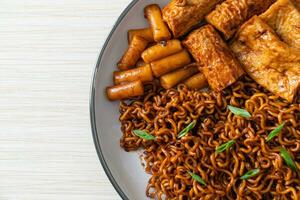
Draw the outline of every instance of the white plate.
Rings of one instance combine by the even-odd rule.
[[[97,152],[103,167],[112,184],[123,199],[138,200],[146,199],[145,190],[149,177],[143,170],[138,154],[133,152],[129,153],[120,148],[120,144],[119,144],[121,136],[120,124],[118,119],[119,115],[119,102],[110,102],[106,99],[105,90],[106,87],[113,84],[112,79],[112,75],[113,71],[117,70],[116,64],[128,46],[127,41],[127,32],[129,29],[149,27],[142,11],[146,5],[153,3],[158,3],[161,7],[167,4],[170,0],[135,0],[130,3],[120,16],[108,37],[105,43],[98,59],[94,74],[91,91],[90,105],[91,123],[94,140]]]

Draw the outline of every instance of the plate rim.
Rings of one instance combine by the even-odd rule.
[[[90,121],[93,138],[94,144],[98,157],[103,168],[109,180],[119,195],[123,200],[129,200],[128,196],[125,193],[121,188],[113,176],[104,158],[103,152],[102,152],[98,136],[98,133],[96,127],[95,106],[95,82],[97,73],[100,68],[100,63],[102,59],[105,50],[113,34],[117,28],[124,18],[132,8],[139,0],[132,0],[122,12],[115,23],[114,24],[101,49],[100,53],[98,57],[97,62],[92,75],[92,79],[90,91],[89,109],[90,111]]]

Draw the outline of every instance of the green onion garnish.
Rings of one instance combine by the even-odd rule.
[[[251,170],[246,173],[242,176],[241,175],[240,179],[245,180],[246,180],[257,175],[260,171],[260,169],[254,169],[252,170]]]
[[[284,159],[286,163],[292,170],[296,172],[297,171],[297,167],[291,156],[286,149],[282,148],[280,150],[280,156]]]
[[[151,135],[145,131],[143,130],[133,130],[133,133],[139,137],[140,137],[146,140],[154,140],[155,138],[155,136]]]
[[[246,118],[251,117],[251,115],[247,110],[239,108],[229,105],[227,106],[230,111],[234,114],[241,117],[245,117]]]
[[[195,180],[201,184],[205,186],[206,186],[206,184],[204,180],[199,176],[198,175],[193,173],[189,171],[188,170],[189,175]]]
[[[196,120],[193,121],[187,126],[179,133],[178,138],[182,138],[183,137],[190,131],[194,128],[196,124]]]
[[[281,124],[272,131],[270,132],[266,140],[268,142],[269,141],[279,134],[283,128],[285,124],[286,123],[283,123]]]
[[[220,153],[230,148],[235,142],[235,140],[231,140],[221,145],[216,148],[216,153]]]

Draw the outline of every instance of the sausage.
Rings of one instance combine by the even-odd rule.
[[[129,82],[137,80],[141,80],[143,82],[152,81],[153,79],[152,71],[150,65],[148,64],[137,68],[131,69],[124,71],[116,71],[113,73],[114,81],[115,84],[121,84],[119,83]]]
[[[135,35],[141,37],[142,37],[148,41],[149,42],[154,42],[153,34],[151,28],[145,28],[141,29],[132,29],[128,31],[128,41],[130,44],[132,40]]]
[[[193,75],[199,71],[198,68],[197,64],[193,63],[191,64],[164,75],[160,77],[160,82],[163,88],[168,89],[169,89],[181,82],[183,80],[184,80]]]
[[[131,97],[133,97],[140,96],[144,94],[144,88],[141,81],[139,80],[137,81],[130,82],[120,85],[119,85],[108,87],[106,89],[107,98],[111,101],[118,100],[127,99]]]
[[[188,88],[193,89],[200,89],[205,87],[208,86],[207,80],[206,79],[203,73],[198,73],[194,75],[187,79],[183,82]]]
[[[159,77],[167,73],[184,66],[190,63],[191,61],[191,59],[187,51],[185,50],[183,50],[180,52],[164,58],[150,63],[152,71],[155,77]]]
[[[122,57],[118,64],[118,68],[121,70],[125,70],[130,68],[131,67],[135,66],[136,63],[140,57],[142,52],[145,50],[148,44],[148,41],[145,39],[139,36],[134,36],[128,48]]]
[[[162,16],[160,8],[157,4],[152,4],[147,6],[146,6],[144,10],[145,17],[146,17],[150,25],[151,29],[153,33],[153,37],[156,42],[162,41],[164,40],[168,40],[171,38],[171,34],[167,26],[164,22],[162,18]]]
[[[181,42],[178,40],[170,40],[168,41],[159,43],[147,49],[143,52],[141,56],[143,60],[147,63],[163,58],[178,52],[182,50]]]

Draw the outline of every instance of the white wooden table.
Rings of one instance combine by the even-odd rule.
[[[101,166],[95,151],[90,128],[89,115],[89,92],[92,72],[102,45],[112,26],[121,12],[131,0],[0,0],[0,200],[20,200],[66,199],[79,200],[94,199],[113,200],[120,199],[108,180]]]

